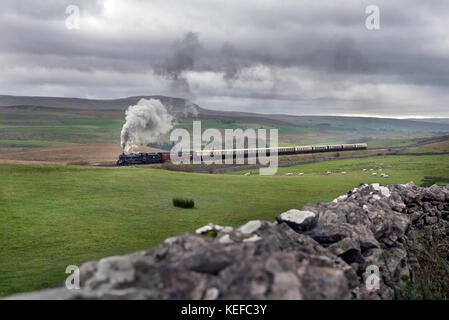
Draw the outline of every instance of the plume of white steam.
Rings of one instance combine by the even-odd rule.
[[[189,116],[197,117],[198,115],[198,111],[197,109],[191,100],[186,100],[185,107],[183,111],[183,115],[186,119]]]
[[[124,152],[129,152],[134,147],[141,144],[145,144],[158,141],[161,136],[169,131],[173,126],[174,118],[167,110],[160,100],[154,99],[141,99],[136,105],[128,107],[126,111],[126,121],[121,132],[121,145]]]

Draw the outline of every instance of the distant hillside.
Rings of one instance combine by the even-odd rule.
[[[139,96],[108,100],[48,97],[25,97],[0,95],[0,148],[19,148],[23,146],[58,145],[62,143],[118,143],[120,131],[124,120],[124,112],[129,105],[134,105],[142,98],[155,98],[170,106],[172,112],[179,115],[176,127],[191,129],[193,119],[202,120],[202,127],[222,129],[251,128],[279,129],[279,145],[357,142],[364,142],[397,139],[402,144],[406,143],[402,139],[439,136],[449,132],[449,119],[398,119],[336,116],[298,116],[278,114],[263,114],[244,112],[227,112],[206,109],[182,99],[163,96]],[[197,110],[198,114],[186,113],[193,107]],[[383,142],[378,145],[392,146],[391,142]]]
[[[449,119],[396,119],[363,117],[313,116],[299,116],[276,114],[263,114],[243,112],[229,112],[204,109],[195,104],[192,105],[198,110],[200,119],[213,119],[225,122],[252,123],[271,126],[285,126],[290,127],[313,128],[325,131],[350,131],[371,134],[382,132],[387,133],[427,132],[449,132]],[[161,100],[165,104],[173,106],[176,111],[183,111],[190,104],[184,99],[157,95],[149,96],[136,96],[111,100],[52,97],[41,97],[0,95],[0,107],[17,106],[25,106],[46,107],[66,109],[95,110],[125,110],[129,105],[133,105],[143,98],[148,99],[152,98]]]
[[[186,107],[186,101],[185,99],[162,96],[154,95],[156,96],[138,96],[116,99],[106,100],[108,99],[89,99],[75,98],[53,97],[14,96],[4,95],[0,95],[0,107],[19,106],[34,106],[69,109],[80,109],[84,110],[88,109],[103,110],[125,110],[128,106],[137,104],[140,99],[144,98],[148,99],[152,98],[161,100],[164,104],[168,104],[176,108],[182,108]]]
[[[449,118],[428,118],[424,119],[410,119],[412,120],[422,122],[428,122],[442,124],[449,124]]]

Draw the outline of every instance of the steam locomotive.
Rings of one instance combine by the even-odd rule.
[[[235,158],[238,156],[242,156],[246,158],[255,156],[259,153],[264,153],[268,156],[272,153],[277,151],[278,156],[279,155],[300,154],[307,153],[330,152],[356,150],[362,150],[367,148],[367,144],[341,144],[337,145],[309,146],[299,146],[272,148],[236,149],[191,151],[187,156],[187,160],[192,160],[195,156],[203,158],[206,157],[221,157],[224,159],[231,156]],[[160,152],[156,153],[139,153],[121,154],[116,164],[119,166],[161,163],[170,160],[170,152]]]

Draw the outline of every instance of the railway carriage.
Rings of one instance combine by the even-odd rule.
[[[329,145],[328,148],[329,151],[339,151],[343,150],[343,145]]]
[[[295,153],[309,153],[313,151],[313,150],[312,146],[296,146],[295,149]]]
[[[328,146],[313,146],[312,149],[315,152],[323,152],[328,151]]]
[[[227,150],[207,150],[191,151],[187,157],[191,160],[196,156],[201,159],[208,157],[212,157],[225,159],[227,155],[236,158],[237,156],[246,158],[249,157],[254,157],[258,155],[264,155],[268,156],[277,152],[278,155],[299,154],[306,153],[327,152],[338,151],[361,150],[366,149],[367,145],[363,143],[361,144],[345,144],[331,145],[309,146],[295,146],[291,147],[267,148],[235,149]],[[160,152],[158,153],[138,153],[124,154],[120,155],[116,164],[120,166],[143,164],[161,163],[170,160],[170,152]]]

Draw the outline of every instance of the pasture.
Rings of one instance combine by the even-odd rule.
[[[234,175],[203,175],[149,168],[101,168],[74,166],[42,165],[0,165],[0,277],[0,296],[21,292],[57,286],[66,278],[65,267],[71,264],[79,265],[86,261],[113,255],[118,255],[151,248],[169,237],[193,230],[210,222],[226,225],[236,226],[253,219],[273,221],[276,215],[291,208],[300,208],[309,202],[329,201],[362,183],[378,182],[382,184],[405,183],[413,179],[418,185],[425,176],[449,177],[449,156],[389,156],[360,159],[330,161],[280,169],[277,176],[258,176],[256,171],[249,177],[243,176],[241,172]],[[174,207],[171,200],[176,196],[195,200],[195,209],[185,209]],[[364,167],[377,169],[381,167],[391,177],[387,179],[361,171]],[[295,172],[295,177],[283,176],[288,172]],[[344,176],[336,172],[341,169],[348,173]],[[329,176],[324,173],[328,170],[335,172]],[[298,172],[304,172],[305,176],[296,176]]]
[[[283,176],[287,173],[292,173],[295,175],[299,173],[305,173],[301,178],[308,178],[333,177],[332,181],[346,181],[349,179],[357,180],[361,183],[374,183],[378,182],[384,184],[401,183],[406,180],[413,181],[419,185],[423,177],[427,175],[449,177],[449,156],[445,155],[419,156],[387,156],[377,156],[359,159],[350,159],[326,161],[309,164],[278,168],[276,176]],[[253,175],[258,174],[258,169],[233,172],[232,174],[239,175],[249,172]],[[389,178],[385,178],[379,177],[381,173],[389,174]],[[328,170],[332,173],[330,175],[326,174]],[[341,172],[346,172],[346,175],[342,176]],[[377,176],[372,176],[372,173],[377,173]]]

